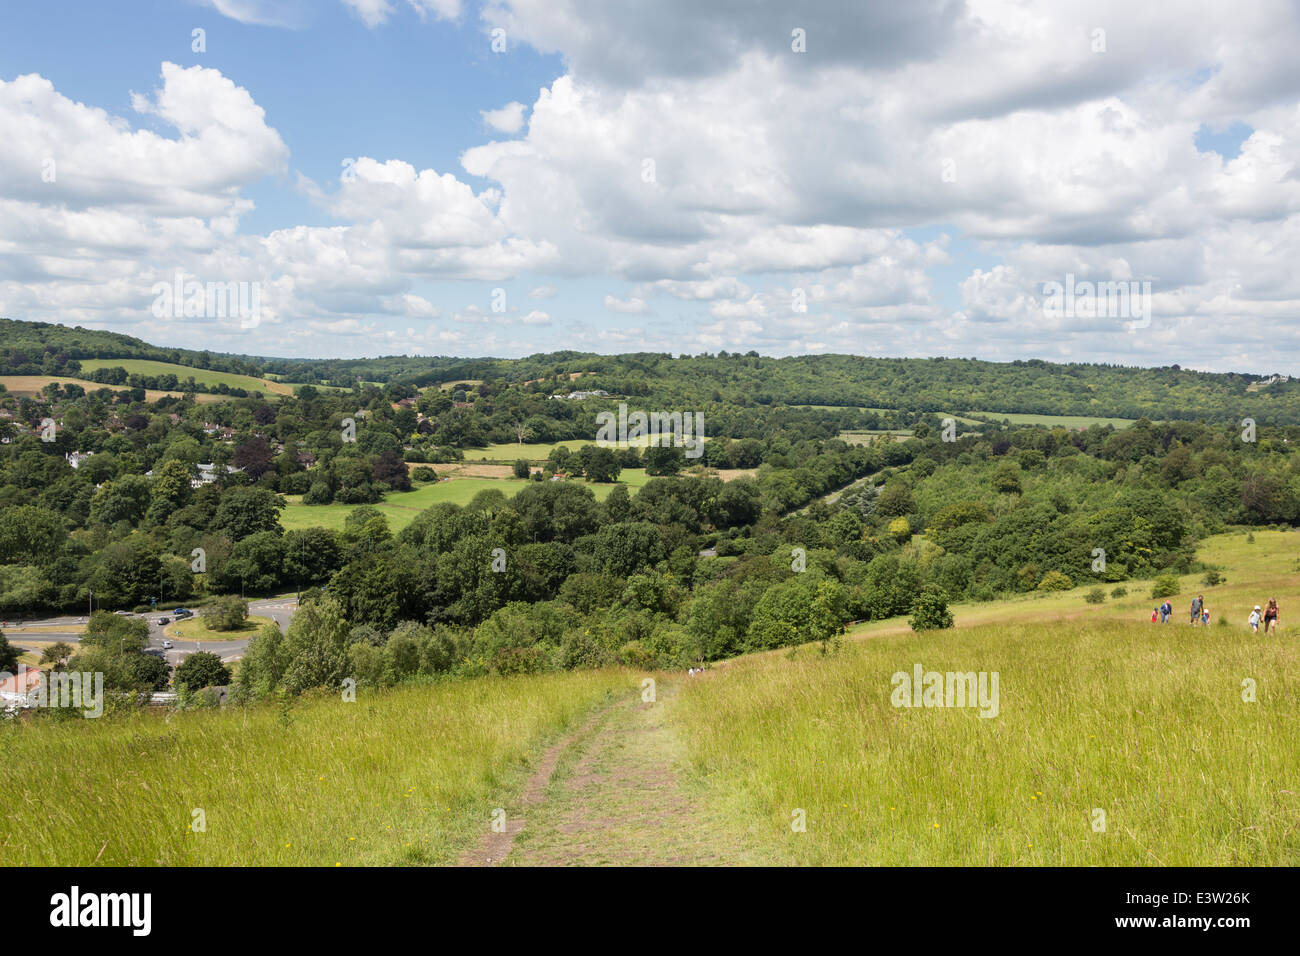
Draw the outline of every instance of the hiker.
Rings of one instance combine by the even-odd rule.
[[[1262,616],[1261,607],[1257,604],[1249,616],[1248,623],[1253,632],[1257,634]]]
[[[1157,609],[1153,609],[1151,620],[1152,623],[1157,623],[1160,611],[1158,607]]]
[[[1270,598],[1263,615],[1264,630],[1266,634],[1275,634],[1278,620],[1279,610],[1276,599]]]
[[[1194,627],[1199,623],[1203,604],[1203,596],[1199,595],[1191,602],[1190,611],[1191,618],[1190,622]]]
[[[1166,599],[1160,607],[1161,623],[1168,623],[1168,622],[1172,615],[1172,604]]]
[[[1202,623],[1208,627],[1210,622],[1210,613],[1207,608],[1203,608],[1202,613]]]

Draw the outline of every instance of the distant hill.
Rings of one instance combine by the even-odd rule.
[[[239,355],[158,347],[124,334],[0,318],[0,375],[95,376],[101,382],[114,359],[167,363],[161,378],[136,371],[141,388],[172,388],[165,376],[172,374],[227,391],[286,392],[278,383],[350,388],[361,382],[398,385],[405,391],[451,382],[484,382],[479,394],[491,395],[511,386],[537,392],[568,391],[572,375],[581,371],[583,387],[659,407],[819,405],[932,412],[1001,420],[1000,416],[1077,416],[1091,418],[1234,421],[1250,418],[1261,424],[1300,425],[1300,381],[1274,375],[1267,388],[1258,387],[1266,373],[1206,373],[1172,367],[1144,368],[1085,363],[1056,364],[1038,360],[999,363],[967,358],[890,358],[832,354],[770,358],[756,352],[674,357],[666,352],[610,355],[565,350],[518,359],[390,356],[356,359],[297,359]],[[200,375],[189,370],[205,370],[255,381]]]

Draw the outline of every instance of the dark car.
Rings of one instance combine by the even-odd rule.
[[[164,626],[171,623],[171,619],[167,617],[160,617],[157,623]]]
[[[178,620],[183,618],[187,618],[193,616],[193,612],[184,608],[176,608],[173,612],[174,618]]]

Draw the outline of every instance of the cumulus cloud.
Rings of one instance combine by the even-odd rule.
[[[524,122],[524,115],[527,108],[524,104],[517,102],[511,102],[498,109],[480,112],[485,124],[492,129],[505,134],[516,134],[522,129]]]
[[[624,280],[628,293],[604,298],[583,338],[609,346],[833,350],[918,354],[1044,355],[1226,367],[1279,349],[1300,366],[1300,341],[1288,322],[1300,308],[1295,258],[1300,246],[1300,26],[1284,0],[1241,5],[1194,0],[1175,8],[1109,0],[925,0],[910,4],[817,5],[801,11],[767,0],[736,9],[675,0],[489,0],[474,25],[560,57],[564,71],[528,102],[465,109],[482,120],[489,140],[464,143],[459,169],[429,169],[404,156],[355,157],[336,182],[302,187],[333,225],[287,223],[260,236],[243,233],[254,183],[289,172],[287,147],[251,94],[216,70],[163,64],[160,88],[133,96],[130,119],[70,100],[39,75],[0,84],[0,307],[11,313],[150,323],[131,311],[140,289],[176,268],[261,278],[284,335],[391,320],[399,341],[445,346],[477,325],[545,326],[551,315],[438,310],[430,281],[502,282],[528,274],[533,299],[559,298],[559,280]],[[1152,283],[1152,323],[1140,330],[1042,313],[1042,285],[1069,275],[1092,281],[1135,280]],[[411,10],[431,24],[468,17],[458,0],[344,0],[363,26],[376,28]],[[294,7],[266,0],[209,0],[218,11],[245,22],[270,22]],[[1236,156],[1198,149],[1198,131],[1238,126],[1249,132]],[[1202,344],[1193,357],[1173,355],[1189,334]],[[632,315],[674,315],[632,330]],[[519,349],[553,345],[542,333]],[[49,158],[58,177],[41,176]]]

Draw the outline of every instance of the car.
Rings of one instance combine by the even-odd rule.
[[[184,608],[176,608],[173,612],[174,618],[178,620],[183,618],[187,618],[193,616],[193,612]]]
[[[171,619],[167,617],[160,617],[157,622],[160,626],[164,626],[171,623]]]
[[[164,649],[171,649],[173,646],[173,642],[169,640],[165,640],[161,643]]]

